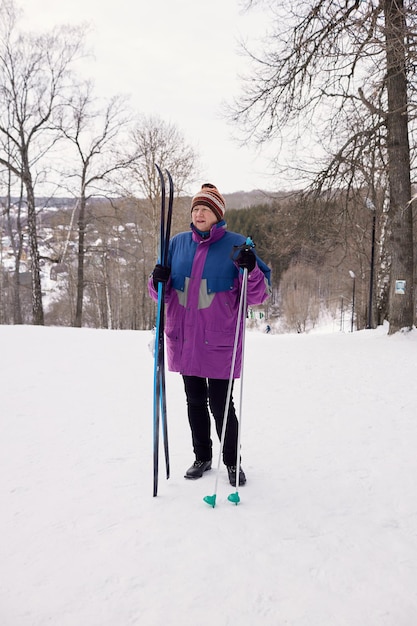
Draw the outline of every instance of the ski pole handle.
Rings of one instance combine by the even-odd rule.
[[[253,251],[255,245],[251,237],[247,237],[245,242],[238,246],[234,246],[231,256],[232,260],[242,269],[246,268],[250,272],[255,268],[256,264],[256,257]]]
[[[231,257],[234,262],[237,258],[242,250],[249,251],[247,250],[251,250],[256,247],[255,246],[254,242],[250,236],[248,236],[243,244],[233,246],[232,252],[231,253]]]

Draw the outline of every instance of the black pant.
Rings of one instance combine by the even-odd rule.
[[[192,435],[193,448],[197,460],[206,461],[212,458],[211,424],[208,404],[214,417],[216,429],[219,439],[221,435],[229,381],[221,379],[209,379],[192,376],[183,376],[187,403],[188,417]],[[237,453],[238,423],[232,397],[231,395],[229,404],[223,452],[223,460],[226,465],[236,465]]]

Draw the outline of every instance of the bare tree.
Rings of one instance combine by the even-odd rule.
[[[0,134],[3,138],[1,146],[0,163],[10,170],[15,178],[23,184],[26,193],[27,209],[27,220],[32,278],[32,301],[33,323],[42,325],[44,321],[35,198],[35,186],[42,173],[42,162],[44,157],[56,142],[59,136],[58,128],[62,110],[62,103],[67,93],[71,64],[81,49],[83,38],[82,29],[65,26],[42,35],[22,34],[17,31],[17,14],[13,0],[7,0],[1,4],[0,77]],[[8,154],[3,151],[7,142],[13,149]]]
[[[280,289],[282,301],[282,314],[284,318],[286,326],[291,330],[295,330],[299,333],[304,333],[309,327],[314,327],[319,317],[320,305],[319,299],[318,276],[311,267],[295,264],[290,267],[284,274]]]
[[[183,191],[186,184],[191,182],[195,173],[197,156],[193,148],[187,144],[183,136],[177,127],[155,116],[142,118],[135,128],[132,134],[132,140],[140,157],[132,165],[130,169],[131,175],[131,188],[136,189],[137,193],[148,200],[150,210],[148,215],[149,229],[149,234],[154,244],[154,252],[156,252],[156,244],[158,235],[160,186],[158,174],[155,167],[155,163],[159,165],[162,170],[168,169],[173,177],[175,189],[177,195]]]
[[[4,172],[4,184],[6,191],[4,203],[4,207],[2,211],[3,221],[10,244],[10,249],[14,260],[13,285],[13,323],[22,325],[23,321],[21,302],[21,266],[24,242],[24,237],[22,219],[22,208],[24,200],[23,195],[23,184],[20,180],[20,189],[18,193],[19,197],[17,201],[13,198],[12,191],[17,192],[16,185],[16,179],[11,169],[7,166]],[[12,160],[15,151],[9,137],[0,135],[0,146],[2,146],[2,152],[9,162]],[[5,123],[7,119],[7,111],[5,111],[4,119]],[[7,127],[10,127],[10,121]]]
[[[260,142],[278,138],[288,129],[293,131],[297,139],[305,134],[314,139],[324,134],[331,138],[330,128],[346,130],[352,111],[361,113],[356,116],[356,129],[334,153],[332,164],[339,166],[354,146],[358,152],[378,135],[382,141],[378,149],[386,154],[390,195],[389,222],[391,267],[389,312],[390,334],[404,328],[411,328],[414,322],[413,265],[408,107],[415,92],[410,73],[414,71],[412,60],[417,16],[414,3],[406,0],[386,0],[382,2],[334,1],[319,0],[313,3],[299,0],[276,7],[274,31],[269,40],[270,46],[259,56],[251,55],[254,65],[253,74],[246,82],[244,91],[234,107],[234,119],[243,125],[250,137]],[[407,282],[405,295],[395,294],[395,280],[401,278]],[[362,118],[362,127],[357,124]],[[311,157],[319,161],[316,154]]]
[[[139,157],[130,165],[129,174],[123,186],[123,193],[133,198],[140,216],[138,220],[141,231],[138,235],[138,248],[143,258],[136,260],[141,264],[135,278],[137,297],[141,301],[142,311],[143,327],[150,327],[154,312],[154,304],[147,296],[147,282],[150,271],[157,257],[157,247],[159,231],[160,183],[155,164],[159,165],[162,170],[168,169],[173,177],[176,196],[172,227],[173,233],[184,221],[184,212],[176,210],[181,203],[180,193],[194,179],[197,165],[197,155],[194,149],[188,145],[179,129],[174,125],[166,122],[155,116],[147,117],[143,116],[132,131],[131,140]]]
[[[78,225],[77,290],[74,326],[81,327],[85,284],[85,236],[87,224],[87,201],[93,194],[104,194],[112,183],[110,178],[127,167],[138,155],[122,155],[120,146],[127,133],[128,119],[125,99],[120,96],[114,96],[100,109],[92,95],[92,84],[88,82],[72,95],[67,108],[70,117],[64,117],[64,123],[61,129],[63,134],[75,149],[76,161],[79,165],[67,174],[68,178],[76,178],[78,182],[78,193],[76,193],[78,204]]]

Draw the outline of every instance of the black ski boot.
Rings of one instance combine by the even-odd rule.
[[[212,461],[204,461],[196,460],[190,468],[186,471],[185,478],[190,479],[197,479],[202,477],[204,472],[211,469]]]
[[[226,466],[227,468],[228,473],[229,481],[232,486],[236,486],[236,473],[237,467],[235,466]],[[242,468],[240,466],[239,471],[239,486],[245,485],[246,481],[246,477],[244,472]]]

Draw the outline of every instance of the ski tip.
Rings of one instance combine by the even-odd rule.
[[[228,496],[228,500],[236,505],[238,505],[240,501],[240,498],[238,492],[236,491],[235,493],[231,494]]]
[[[213,496],[206,496],[202,499],[213,508],[215,507],[216,501],[216,495],[211,495]]]

